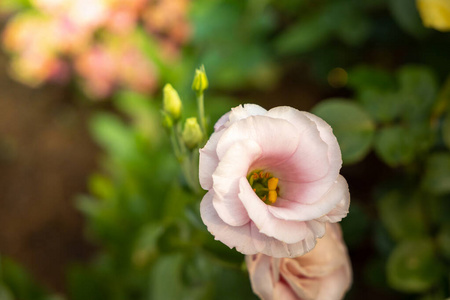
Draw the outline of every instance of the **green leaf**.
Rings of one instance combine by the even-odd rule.
[[[419,38],[425,36],[428,32],[423,25],[416,6],[415,1],[407,0],[389,0],[389,8],[394,18],[402,29],[414,36]]]
[[[158,252],[158,242],[159,238],[164,234],[165,228],[162,223],[150,223],[142,227],[136,238],[136,243],[132,255],[133,263],[137,266],[142,268],[152,261],[157,256]]]
[[[377,121],[381,123],[385,123],[392,122],[400,113],[402,109],[401,97],[394,93],[382,91],[374,89],[366,89],[361,91],[358,99],[362,104],[369,114]]]
[[[164,300],[183,299],[184,286],[182,278],[183,266],[185,259],[184,255],[180,253],[175,253],[160,257],[153,267],[150,282],[150,291],[148,300]]]
[[[166,218],[181,219],[185,217],[186,210],[186,206],[188,203],[192,203],[198,200],[197,196],[187,190],[182,188],[180,185],[175,183],[170,187],[164,200],[163,206],[162,210],[163,214]]]
[[[90,176],[88,183],[90,193],[91,193],[96,197],[102,199],[109,199],[113,198],[116,192],[115,187],[112,181],[107,177],[98,173],[95,173]]]
[[[325,120],[333,128],[333,132],[336,136],[340,146],[344,164],[350,164],[362,160],[369,151],[372,145],[375,127],[373,121],[360,105],[349,100],[335,98],[323,101],[313,108],[312,112]]]
[[[378,200],[377,205],[379,216],[383,224],[391,236],[396,240],[411,239],[427,235],[427,230],[423,210],[421,204],[421,194],[412,195],[412,194],[400,189],[394,189],[396,190],[389,191]]]
[[[435,75],[431,70],[422,66],[410,65],[402,68],[398,71],[398,79],[400,87],[400,92],[399,96],[403,98],[403,119],[413,122],[428,120],[431,109],[437,98],[438,87]]]
[[[420,239],[422,240],[405,241],[397,245],[389,257],[387,265],[387,274],[388,282],[392,288],[405,292],[418,293],[427,291],[435,285],[440,279],[442,275],[442,266],[440,262],[436,257],[434,251],[434,246],[431,240],[427,239]]]
[[[396,167],[402,165],[408,165],[414,163],[416,159],[426,153],[434,143],[434,134],[427,126],[427,124],[421,124],[419,123],[407,128],[399,125],[383,128],[377,133],[375,140],[375,150],[378,156],[387,164],[392,167]]]
[[[393,75],[387,71],[370,66],[366,65],[360,65],[349,70],[348,79],[348,86],[356,90],[360,93],[361,92],[368,89],[372,90],[387,91],[392,91],[396,87],[395,83],[395,79]]]
[[[43,288],[36,284],[35,280],[31,277],[29,273],[19,265],[9,259],[6,259],[2,257],[1,261],[0,270],[1,275],[0,280],[0,285],[2,284],[8,288],[3,291],[8,297],[8,294],[13,295],[13,299],[33,299],[40,300],[47,296],[47,295]],[[0,294],[1,292],[1,286],[0,288]]]
[[[100,299],[111,299],[108,297],[107,284],[106,280],[97,274],[94,270],[80,266],[81,265],[75,265],[71,267],[68,273],[68,287],[70,298],[71,300]],[[114,290],[116,287],[109,287],[109,289]]]
[[[91,130],[94,137],[99,144],[114,155],[122,158],[131,156],[135,151],[134,147],[135,142],[134,137],[130,132],[130,131],[120,119],[112,114],[105,113],[101,113],[94,116],[91,121]]]
[[[409,132],[404,128],[400,126],[394,126],[392,127],[384,128],[380,130],[377,134],[375,141],[375,150],[379,157],[390,166],[395,167],[399,165],[405,165],[409,163],[413,160],[414,156],[414,152],[413,145],[410,140],[408,136]]]
[[[346,43],[350,46],[355,46],[363,43],[367,38],[370,32],[371,27],[370,20],[365,15],[361,14],[361,10],[352,9],[348,9],[348,11],[342,16],[340,21],[337,26],[337,33],[340,38]]]
[[[440,195],[450,193],[450,152],[441,152],[439,153],[434,153],[428,157],[425,168],[425,172],[423,180],[423,184],[425,188],[436,195]]]
[[[317,13],[305,18],[301,18],[299,22],[295,24],[288,29],[282,32],[275,42],[276,49],[281,55],[300,54],[310,51],[324,43],[330,35],[331,31],[331,27],[328,26],[328,20],[325,19],[323,14]]]
[[[152,145],[157,144],[158,146],[162,139],[166,138],[165,133],[161,125],[161,119],[159,101],[153,101],[147,96],[131,91],[120,91],[114,95],[114,103],[117,108],[129,116],[132,121],[134,126],[138,131],[143,133],[145,137],[150,140]]]

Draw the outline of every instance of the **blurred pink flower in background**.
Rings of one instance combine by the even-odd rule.
[[[169,59],[176,56],[178,47],[185,43],[189,37],[191,32],[191,28],[187,18],[186,10],[188,11],[190,2],[187,0],[173,0],[167,1],[150,0],[149,4],[143,12],[143,19],[146,29],[150,32],[154,33],[157,39],[161,44],[164,49],[165,57]]]
[[[286,300],[296,299],[301,300],[337,300],[342,299],[350,287],[352,280],[352,274],[351,265],[339,224],[327,224],[326,233],[317,243],[316,247],[310,252],[302,256],[294,258],[275,258],[260,254],[246,256],[246,261],[253,291],[263,300],[281,299]]]
[[[11,64],[11,75],[16,79],[32,86],[37,86],[45,81],[60,80],[67,79],[69,70],[65,61],[60,56],[60,40],[54,20],[39,14],[33,13],[19,15],[11,20],[3,33],[4,49],[12,53]]]
[[[116,70],[114,57],[104,45],[94,45],[78,56],[75,61],[75,69],[80,74],[83,79],[82,85],[87,93],[95,98],[103,98],[110,94],[114,86]]]
[[[117,87],[123,87],[144,93],[153,90],[156,86],[156,79],[157,71],[149,60],[147,60],[136,44],[136,40],[127,35],[118,37],[114,36],[103,36],[102,43],[98,43],[77,56],[75,62],[75,69],[81,76],[82,85],[87,93],[87,94],[95,98],[103,98],[107,96]]]
[[[156,47],[154,55],[174,61],[181,46],[188,40],[190,32],[187,16],[189,5],[189,0],[165,0],[161,1],[145,0],[122,1],[118,0],[32,0],[33,9],[19,12],[10,19],[3,33],[3,46],[11,56],[11,75],[17,80],[32,86],[37,86],[48,81],[66,82],[74,70],[88,95],[95,98],[106,98],[117,88],[127,88],[146,93],[154,91],[158,81],[158,70],[150,57],[142,52],[140,44],[133,40],[134,33],[139,30],[143,23],[149,34],[148,38],[158,42],[151,47]]]
[[[296,257],[314,249],[316,238],[324,236],[326,222],[337,222],[347,215],[350,197],[346,181],[339,173],[342,163],[340,148],[330,126],[317,116],[288,107],[277,107],[267,111],[258,105],[248,104],[234,108],[216,123],[214,132],[205,146],[200,152],[200,183],[203,189],[208,190],[201,203],[201,216],[209,231],[220,241],[244,254],[262,253],[273,257]]]

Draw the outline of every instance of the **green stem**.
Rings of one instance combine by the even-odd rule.
[[[176,123],[171,129],[170,135],[172,147],[174,151],[176,158],[180,164],[183,175],[188,185],[194,193],[198,194],[200,190],[198,182],[198,153],[194,153],[194,152],[187,149],[181,136],[181,127],[180,123]]]
[[[204,110],[204,94],[203,92],[201,93],[197,93],[197,99],[198,113],[200,125],[202,132],[204,135],[205,138],[207,133],[206,128],[206,120]]]
[[[199,187],[197,179],[196,172],[197,169],[195,165],[195,160],[192,152],[188,154],[187,159],[184,159],[182,163],[182,171],[187,183],[191,189],[195,194],[198,194],[200,190]]]
[[[180,163],[183,159],[182,157],[183,155],[183,154],[180,148],[179,140],[178,135],[173,126],[170,131],[170,138],[172,146],[173,149],[175,153],[176,158]]]

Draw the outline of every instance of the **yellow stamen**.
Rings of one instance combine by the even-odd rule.
[[[274,177],[268,180],[268,188],[269,190],[268,195],[268,199],[271,203],[275,203],[277,199],[277,193],[278,189],[277,184],[278,186],[279,179],[275,177]]]
[[[247,177],[251,187],[256,194],[265,204],[270,205],[274,204],[277,200],[279,192],[279,186],[278,188],[279,179],[275,177],[269,172],[258,170],[256,170],[251,173]]]
[[[271,203],[275,203],[277,199],[277,192],[273,190],[270,190],[268,193],[268,199]]]
[[[275,177],[274,177],[268,180],[268,187],[269,191],[275,191],[277,188],[277,184],[278,186],[279,179]]]

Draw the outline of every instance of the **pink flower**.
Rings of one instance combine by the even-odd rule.
[[[260,254],[247,256],[246,261],[253,291],[263,300],[278,299],[288,300],[292,299],[307,300],[335,300],[342,299],[345,293],[350,287],[352,280],[352,275],[351,266],[346,247],[342,239],[340,227],[338,224],[328,224],[325,236],[319,240],[314,250],[302,256],[295,258],[275,258]]]
[[[342,163],[339,146],[330,126],[317,116],[288,107],[277,107],[267,111],[258,105],[248,104],[234,108],[216,123],[214,132],[205,146],[200,152],[200,183],[203,189],[208,190],[201,203],[201,216],[209,231],[219,240],[231,248],[235,247],[240,252],[247,255],[261,253],[276,257],[296,257],[304,254],[314,248],[317,238],[324,235],[326,222],[337,222],[347,215],[350,197],[346,180],[338,174]]]

